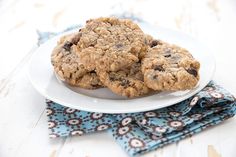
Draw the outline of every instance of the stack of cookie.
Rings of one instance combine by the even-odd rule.
[[[139,26],[130,20],[113,18],[100,18],[87,21],[85,26],[76,33],[68,35],[62,37],[53,51],[51,58],[52,64],[57,75],[60,79],[73,86],[76,86],[87,89],[95,89],[103,87],[106,87],[115,93],[123,96],[134,97],[145,95],[154,90],[157,91],[169,91],[184,90],[194,88],[199,80],[199,73],[200,63],[186,50],[180,47],[158,40],[153,39],[150,35],[145,34],[139,27]]]

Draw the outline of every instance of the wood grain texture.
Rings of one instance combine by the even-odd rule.
[[[176,30],[182,31],[196,38],[213,50],[216,59],[217,69],[214,78],[217,82],[236,95],[236,86],[235,82],[236,76],[235,70],[236,64],[235,60],[236,56],[235,38],[236,34],[236,2],[233,0],[222,1],[218,0],[204,0],[200,1],[190,0],[178,0],[174,1],[168,0],[132,0],[128,1],[118,0],[114,1],[104,0],[96,1],[88,0],[84,1],[70,0],[69,2],[65,0],[59,2],[37,0],[33,1],[27,0],[3,0],[0,4],[0,41],[1,45],[0,58],[0,157],[76,157],[104,157],[108,156],[117,157],[126,157],[127,155],[113,139],[112,137],[105,132],[73,137],[61,138],[52,140],[48,138],[47,121],[44,99],[32,86],[27,77],[27,66],[29,59],[33,52],[37,39],[36,30],[49,31],[56,31],[61,30],[72,24],[84,23],[88,18],[128,12],[135,14],[152,24]],[[218,126],[208,129],[203,132],[175,143],[143,155],[145,157],[235,157],[236,151],[236,117]]]

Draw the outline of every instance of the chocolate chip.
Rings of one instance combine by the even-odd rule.
[[[112,75],[112,73],[109,77],[110,81],[120,81],[120,77],[119,79],[116,75]]]
[[[167,54],[163,56],[166,57],[167,57],[167,58],[172,56],[170,55],[172,54]]]
[[[111,76],[109,77],[110,81],[115,81],[116,79],[117,78]]]
[[[95,72],[97,71],[94,70],[90,71],[90,73],[97,73]]]
[[[130,82],[129,80],[124,79],[122,80],[120,85],[125,87],[129,87],[128,86]]]
[[[66,51],[70,51],[70,49],[73,44],[74,43],[68,42],[66,42],[63,46],[63,47]]]
[[[92,84],[90,85],[94,88],[98,88],[100,86],[97,84]]]
[[[150,47],[155,47],[153,46],[161,45],[161,42],[157,40],[153,40],[150,45]]]
[[[154,67],[154,70],[163,71],[165,71],[163,67],[160,65],[158,65]]]
[[[79,31],[80,33],[82,29],[79,29]]]
[[[192,68],[186,70],[187,72],[195,77],[197,77],[198,73],[196,69]]]
[[[159,76],[155,75],[154,74],[153,79],[157,79],[157,77]]]

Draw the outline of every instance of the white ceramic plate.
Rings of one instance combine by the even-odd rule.
[[[33,55],[29,67],[29,78],[35,88],[43,95],[47,98],[62,105],[77,109],[94,112],[113,113],[125,113],[145,111],[150,110],[157,109],[175,104],[192,96],[202,89],[211,80],[214,73],[215,67],[215,63],[214,59],[212,55],[206,47],[194,39],[182,33],[162,28],[156,27],[151,26],[146,24],[140,24],[140,26],[145,32],[150,34],[156,38],[161,39],[165,41],[179,45],[189,50],[197,60],[199,60],[201,64],[200,73],[200,80],[198,84],[194,89],[185,91],[169,92],[163,92],[143,97],[132,99],[128,99],[114,94],[109,90],[105,88],[94,90],[87,90],[68,86],[57,80],[57,79],[53,71],[53,68],[50,62],[50,57],[52,50],[60,36],[56,36],[44,44],[39,47]]]

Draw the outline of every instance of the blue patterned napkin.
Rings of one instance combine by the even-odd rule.
[[[236,112],[236,102],[234,96],[213,82],[210,82],[204,89],[194,96],[184,101],[169,107],[151,111],[138,113],[120,114],[108,114],[88,112],[65,107],[49,100],[47,100],[47,114],[49,119],[48,124],[50,131],[50,137],[57,137],[75,135],[80,135],[98,131],[107,130],[121,146],[130,156],[138,155],[158,148],[170,143],[175,142],[199,132],[209,127],[220,123],[229,118],[234,116]]]
[[[138,113],[120,114],[108,114],[88,112],[66,107],[49,100],[46,101],[47,105],[48,126],[50,131],[50,138],[77,135],[82,135],[88,133],[105,130],[113,136],[114,138],[130,156],[135,156],[158,148],[170,143],[175,142],[199,132],[207,128],[218,124],[229,118],[234,116],[236,112],[236,100],[234,96],[218,85],[211,81],[205,88],[194,96],[184,101],[169,107],[151,111]],[[52,36],[53,36],[59,33],[38,32],[39,38],[38,46],[42,43]],[[66,29],[69,30],[77,27],[77,26]]]

